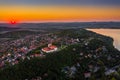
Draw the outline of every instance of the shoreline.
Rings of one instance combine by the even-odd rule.
[[[119,37],[119,33],[120,29],[101,29],[103,28],[99,29],[91,29],[87,28],[86,30],[88,30],[96,33],[99,34],[106,36],[108,36],[112,38],[113,40],[113,44],[116,49],[120,51],[120,46],[119,43],[120,45],[119,41],[120,41]]]

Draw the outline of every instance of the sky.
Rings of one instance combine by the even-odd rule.
[[[36,21],[35,22],[69,22],[83,22],[100,21],[120,21],[120,0],[0,0],[0,21],[11,21],[13,20],[23,22],[27,21],[29,22],[33,21],[32,22]]]

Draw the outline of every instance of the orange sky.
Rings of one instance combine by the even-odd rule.
[[[44,21],[42,22],[47,21],[120,21],[120,8],[112,7],[92,7],[76,6],[54,6],[56,7],[52,6],[21,6],[23,7],[19,6],[0,6],[0,21],[8,21],[12,20],[25,21]]]

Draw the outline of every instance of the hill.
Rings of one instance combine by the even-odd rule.
[[[113,44],[113,40],[112,38],[100,35],[93,32],[82,29],[68,29],[66,30],[61,30],[56,32],[48,33],[46,34],[50,37],[49,38],[55,39],[55,34],[57,38],[61,38],[63,39],[59,41],[64,45],[58,47],[61,49],[59,51],[47,54],[48,53],[41,53],[41,51],[40,51],[43,46],[41,46],[34,50],[29,53],[30,55],[26,55],[26,58],[24,59],[20,59],[19,57],[19,63],[15,65],[12,66],[10,65],[0,70],[0,79],[5,80],[49,80],[86,80],[86,79],[90,80],[94,80],[98,79],[103,80],[108,80],[114,78],[119,80],[119,75],[116,76],[111,74],[108,75],[107,72],[115,67],[117,68],[114,69],[120,69],[115,66],[119,66],[120,60],[119,61],[120,56],[120,52],[114,48]],[[35,57],[31,57],[29,56],[35,54],[37,54],[35,53],[45,55],[43,56]],[[54,43],[55,44],[58,46],[60,44]],[[73,41],[69,43],[70,40],[72,40]],[[78,38],[77,40],[75,39]]]

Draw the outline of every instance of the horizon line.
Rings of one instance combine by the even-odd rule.
[[[20,23],[82,23],[86,22],[84,23],[91,22],[120,22],[120,20],[114,20],[112,21],[24,21],[18,22],[20,21],[16,22],[19,24]],[[0,21],[0,23],[5,23],[6,24],[10,22],[5,21]]]

